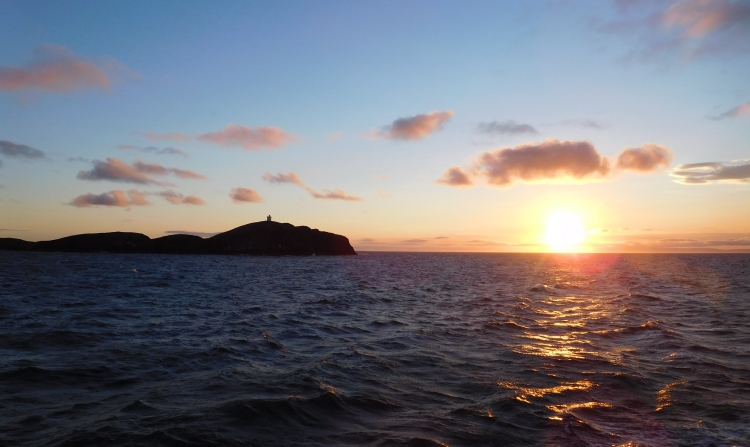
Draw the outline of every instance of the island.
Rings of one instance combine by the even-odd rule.
[[[0,238],[0,250],[63,252],[153,253],[160,254],[224,254],[247,255],[270,255],[274,256],[287,255],[301,256],[322,255],[357,255],[347,237],[306,227],[271,221],[269,216],[268,220],[247,224],[205,239],[198,236],[187,234],[175,234],[152,239],[143,234],[128,232],[116,232],[74,235],[55,240],[34,242],[11,238]]]

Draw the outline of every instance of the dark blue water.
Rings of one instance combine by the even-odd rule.
[[[259,445],[562,446],[750,446],[750,255],[639,255],[365,254],[354,257],[240,257],[30,253],[0,252],[0,446],[164,445],[173,446]]]

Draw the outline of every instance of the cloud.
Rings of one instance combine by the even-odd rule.
[[[408,240],[400,241],[400,243],[407,244],[421,244],[429,242],[427,241],[429,240],[421,239],[410,239]]]
[[[152,164],[144,163],[137,159],[133,166],[133,167],[140,172],[152,175],[159,175],[163,176],[168,174],[172,174],[180,178],[186,179],[203,180],[208,178],[193,171],[175,168],[168,168],[156,163]]]
[[[727,118],[737,119],[741,116],[746,115],[750,115],[750,102],[748,102],[732,108],[716,116],[710,118],[714,120],[719,120]]]
[[[480,246],[507,246],[508,244],[493,241],[477,240],[471,240],[466,243],[473,245]]]
[[[330,141],[335,141],[341,139],[343,136],[343,132],[339,131],[340,132],[336,132],[327,136],[327,139]]]
[[[103,180],[142,184],[161,184],[133,166],[114,158],[107,158],[106,162],[97,160],[93,161],[94,168],[89,171],[79,171],[77,175],[77,179],[94,181]]]
[[[261,126],[256,128],[242,125],[230,124],[221,130],[192,136],[179,132],[159,134],[148,132],[144,133],[145,138],[155,141],[169,141],[182,142],[195,140],[216,145],[227,148],[239,147],[247,151],[259,150],[263,148],[281,148],[289,142],[294,140],[295,136],[278,127]],[[126,148],[135,148],[129,146]]]
[[[262,179],[267,181],[271,183],[288,183],[295,184],[300,186],[304,186],[304,184],[300,178],[296,173],[292,172],[286,173],[288,174],[281,173],[274,175],[269,172],[267,172],[263,175]]]
[[[170,190],[162,192],[155,194],[165,198],[168,201],[173,204],[179,204],[204,205],[206,202],[198,196],[190,195],[186,196],[182,194]]]
[[[750,2],[726,0],[680,0],[668,2],[640,2],[638,7],[622,7],[623,1],[618,1],[620,13],[617,20],[603,24],[600,29],[605,32],[619,34],[632,39],[632,49],[626,57],[626,61],[669,63],[675,55],[687,62],[702,57],[746,53],[750,51]]]
[[[239,187],[232,189],[229,195],[235,203],[258,203],[263,201],[262,197],[254,190],[249,188],[243,188]]]
[[[216,232],[198,232],[194,231],[172,230],[167,230],[169,231],[165,231],[165,234],[171,235],[172,234],[182,234],[198,236],[204,238],[208,238],[216,235],[220,233]]]
[[[504,135],[538,134],[538,131],[534,127],[529,124],[519,124],[509,120],[504,122],[493,121],[488,123],[479,123],[477,130],[484,133]]]
[[[99,194],[86,194],[78,196],[70,202],[70,205],[77,207],[105,206],[114,207],[144,206],[150,204],[146,199],[145,194],[136,190],[130,190],[126,192],[121,190],[115,190]]]
[[[663,13],[662,20],[666,28],[679,28],[683,36],[693,38],[701,38],[718,31],[724,31],[748,22],[750,18],[750,5],[746,2],[738,2],[727,0],[682,0],[674,3]]]
[[[160,182],[151,177],[152,175],[161,176],[171,174],[184,179],[206,179],[206,177],[193,171],[174,168],[165,167],[159,164],[150,164],[142,162],[138,159],[132,166],[115,158],[107,158],[106,162],[97,160],[93,161],[94,168],[89,171],[79,171],[77,175],[77,179],[94,181],[103,180],[141,184],[146,184],[165,185],[166,183]]]
[[[139,75],[113,59],[99,63],[85,60],[78,57],[70,50],[64,46],[52,45],[44,45],[36,48],[33,60],[24,66],[16,67],[0,66],[0,91],[21,91],[36,90],[56,92],[66,92],[79,88],[96,88],[109,89],[113,83],[122,77],[137,78]]]
[[[123,150],[133,150],[162,155],[180,155],[184,157],[188,157],[190,155],[184,151],[171,147],[158,148],[153,146],[143,147],[131,145],[118,145],[117,148]]]
[[[278,183],[276,184],[287,183],[294,184],[303,188],[315,199],[325,199],[351,201],[362,201],[363,199],[359,197],[346,194],[345,192],[339,189],[332,190],[324,189],[322,193],[306,186],[305,184],[297,174],[293,172],[285,173],[279,173],[274,175],[267,171],[261,178],[271,183]]]
[[[83,162],[88,163],[89,161],[89,160],[83,157],[70,157],[65,161],[72,162]]]
[[[165,141],[163,140],[179,142],[191,141],[192,137],[183,133],[177,132],[161,134],[157,134],[149,132],[144,133],[145,138],[155,141]]]
[[[709,245],[730,246],[750,246],[750,238],[732,238],[734,239],[712,240],[706,241]]]
[[[616,157],[616,167],[622,170],[640,172],[651,172],[659,169],[668,167],[673,157],[672,151],[666,147],[655,144],[645,144],[637,148],[626,148]]]
[[[436,182],[442,184],[453,186],[466,186],[473,185],[473,183],[469,176],[459,167],[455,166],[448,169]]]
[[[475,162],[475,168],[478,173],[486,178],[490,184],[506,186],[520,180],[525,182],[549,180],[561,178],[572,178],[578,180],[591,176],[600,177],[607,175],[610,170],[609,160],[605,157],[599,154],[591,143],[584,141],[562,141],[554,139],[548,139],[539,143],[526,143],[512,148],[508,147],[492,151],[482,153]]]
[[[585,141],[563,141],[549,138],[541,142],[531,142],[512,147],[507,147],[479,153],[475,158],[467,172],[459,167],[450,167],[437,182],[451,186],[467,186],[472,184],[472,177],[482,177],[490,184],[501,186],[509,186],[518,182],[532,183],[555,180],[579,182],[588,179],[604,179],[612,170],[610,159],[598,153],[592,143]],[[651,172],[668,166],[672,156],[672,151],[661,145],[649,143],[636,148],[625,148],[616,158],[616,168],[624,171]]]
[[[323,189],[323,192],[318,192],[310,188],[305,188],[314,198],[319,199],[343,200],[346,201],[362,201],[363,199],[359,197],[346,194],[345,192],[339,189],[336,189],[332,191],[327,189]]]
[[[268,127],[262,126],[254,129],[248,126],[241,126],[233,124],[229,124],[223,130],[197,135],[196,139],[202,141],[212,143],[224,147],[240,147],[244,150],[249,151],[260,149],[264,147],[277,148],[283,147],[287,143],[293,140],[294,136],[277,127]]]
[[[608,125],[591,119],[574,119],[570,120],[564,120],[553,123],[564,126],[575,126],[580,127],[600,130],[609,127]]]
[[[450,120],[454,113],[451,109],[443,112],[435,111],[410,117],[396,119],[391,125],[385,127],[380,131],[374,133],[373,136],[382,138],[406,140],[414,140],[423,138],[442,128],[446,122]]]
[[[670,174],[676,178],[675,182],[688,185],[699,184],[710,184],[715,182],[750,183],[750,162],[746,161],[731,163],[708,162],[687,164],[678,165]]]
[[[5,140],[0,140],[0,154],[11,157],[15,157],[31,159],[40,159],[45,158],[45,154],[42,151],[23,144],[20,144]]]

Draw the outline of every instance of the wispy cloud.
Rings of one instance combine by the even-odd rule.
[[[144,133],[144,135],[147,139],[154,141],[167,141],[182,142],[191,141],[192,137],[186,134],[178,132],[166,133],[160,134],[149,132]]]
[[[187,152],[171,147],[158,148],[153,146],[144,147],[131,145],[122,144],[124,145],[118,145],[117,148],[123,150],[132,150],[155,154],[162,155],[180,155],[184,157],[188,157],[189,155]]]
[[[391,124],[384,127],[379,131],[374,132],[373,136],[377,138],[381,138],[407,140],[417,140],[428,136],[436,131],[441,129],[451,118],[455,114],[451,109],[443,112],[435,111],[410,117],[406,117],[397,119]]]
[[[293,172],[286,173],[279,173],[274,175],[269,172],[267,172],[263,175],[262,179],[271,183],[288,183],[295,184],[301,186],[305,185],[297,174]]]
[[[130,190],[126,192],[121,190],[114,190],[100,194],[87,194],[81,195],[72,200],[69,204],[76,207],[88,207],[97,206],[118,207],[143,206],[150,205],[146,198],[146,194],[135,190]]]
[[[733,163],[707,162],[678,165],[670,174],[676,178],[675,182],[689,185],[708,184],[719,182],[742,183],[746,183],[750,182],[750,159]]]
[[[471,240],[466,243],[468,244],[476,246],[507,246],[508,244],[503,243],[499,242],[483,240]]]
[[[309,192],[311,196],[317,199],[343,200],[346,201],[362,201],[363,199],[359,197],[355,196],[349,195],[342,190],[336,189],[332,191],[327,189],[323,189],[322,192],[318,192],[308,187],[304,188]]]
[[[35,90],[39,91],[66,92],[76,89],[96,88],[109,89],[116,80],[123,78],[136,78],[140,76],[112,58],[102,62],[96,62],[85,60],[77,56],[66,47],[57,45],[45,45],[36,48],[33,59],[24,66],[14,67],[0,66],[0,90],[12,92]]]
[[[400,241],[400,243],[405,244],[423,244],[429,242],[428,240],[424,239],[414,238],[416,239],[411,239]]]
[[[341,139],[343,136],[343,132],[339,131],[340,132],[336,132],[327,136],[327,139],[330,141],[335,141]]]
[[[255,128],[243,125],[230,124],[218,131],[198,134],[194,136],[179,132],[159,134],[148,132],[144,133],[145,138],[155,141],[173,141],[177,142],[196,141],[213,144],[226,148],[237,147],[247,151],[253,151],[268,148],[276,149],[284,146],[295,139],[295,136],[278,127],[262,126]]]
[[[204,205],[206,202],[198,196],[192,195],[184,195],[170,190],[157,193],[155,194],[165,198],[169,202],[176,205],[182,204],[197,205]]]
[[[646,173],[647,172],[652,172],[659,169],[668,167],[674,155],[671,150],[663,146],[655,144],[645,144],[637,148],[626,148],[616,157],[616,167],[622,170]]]
[[[235,203],[256,203],[263,202],[262,198],[254,189],[238,187],[232,189],[229,195]]]
[[[350,195],[339,189],[335,189],[332,191],[324,188],[322,192],[319,192],[307,186],[296,173],[292,172],[286,173],[271,174],[270,172],[266,172],[262,177],[262,179],[271,183],[280,184],[285,183],[294,184],[301,187],[307,191],[313,198],[318,199],[340,200],[349,201],[360,201],[364,199],[359,197]]]
[[[714,120],[719,120],[727,118],[735,119],[745,115],[750,116],[750,101],[732,108],[718,115],[717,115],[710,118]]]
[[[682,0],[666,2],[639,2],[638,7],[624,7],[624,1],[620,0],[615,2],[619,7],[619,16],[617,20],[603,23],[600,29],[605,32],[618,34],[632,40],[632,50],[626,57],[626,61],[669,63],[674,55],[688,62],[701,57],[746,53],[750,51],[750,5],[747,1],[719,0]]]
[[[258,150],[265,147],[272,148],[279,148],[283,146],[294,139],[293,135],[277,127],[268,127],[262,126],[254,129],[248,126],[243,126],[230,124],[220,131],[201,134],[197,135],[197,139],[201,141],[216,144],[222,147],[239,147],[247,151]]]
[[[106,162],[97,160],[92,162],[94,166],[90,171],[79,171],[77,178],[83,180],[91,180],[95,181],[102,180],[141,184],[145,184],[166,185],[167,183],[157,181],[152,176],[163,176],[171,174],[184,179],[206,179],[206,177],[193,171],[174,168],[165,167],[159,164],[150,164],[142,162],[138,159],[132,166],[115,158],[107,158]]]
[[[606,124],[592,119],[569,119],[567,120],[563,120],[552,123],[556,125],[569,126],[579,127],[591,129],[601,130],[610,127]]]
[[[538,131],[530,124],[517,123],[510,120],[502,122],[494,121],[486,123],[480,123],[477,128],[478,131],[483,133],[501,135],[513,135],[534,134],[538,134]]]
[[[0,140],[0,154],[5,155],[3,156],[31,159],[41,159],[45,158],[45,154],[42,151],[23,144],[15,143],[11,141],[4,140]]]

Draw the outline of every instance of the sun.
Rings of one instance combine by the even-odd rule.
[[[557,251],[576,251],[576,247],[584,241],[586,234],[581,219],[577,214],[567,211],[556,211],[548,219],[546,232],[544,236],[545,242],[553,249]]]

